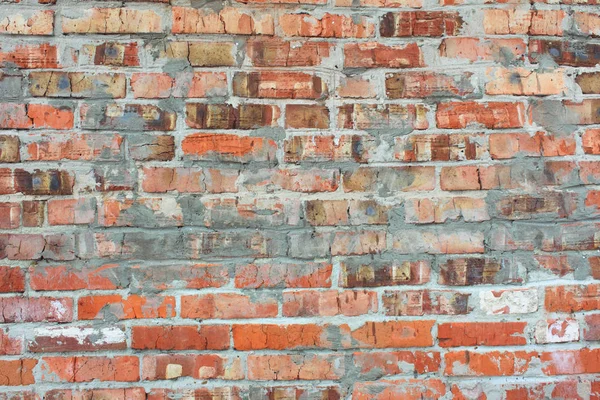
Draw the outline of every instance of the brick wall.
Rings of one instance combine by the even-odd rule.
[[[600,11],[596,0],[197,0],[82,1],[72,0],[0,0],[0,400],[180,399],[321,400],[350,399],[598,399],[600,393],[600,273],[600,54]]]

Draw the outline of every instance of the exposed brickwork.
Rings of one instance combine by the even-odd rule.
[[[600,399],[600,53],[599,0],[72,0],[0,0],[0,400],[165,400],[169,399],[270,400],[351,400],[432,399],[483,400]]]

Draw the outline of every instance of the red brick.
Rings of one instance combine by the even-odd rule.
[[[561,343],[577,341],[579,340],[579,324],[576,319],[568,318],[563,319],[550,319],[538,321],[535,328],[535,337],[536,343],[546,344],[549,343]]]
[[[10,329],[0,329],[0,355],[17,355],[21,354],[23,347],[23,340],[21,336],[11,334]]]
[[[490,129],[513,128],[518,128],[523,126],[525,122],[525,110],[522,103],[512,103],[494,102],[486,103],[464,102],[448,102],[437,105],[436,120],[438,128],[442,128],[461,129],[475,127],[484,127]]]
[[[523,68],[488,68],[486,72],[487,80],[485,88],[487,94],[494,95],[519,95],[534,96],[557,95],[562,94],[565,89],[565,83],[564,70],[558,69],[551,72],[540,72]]]
[[[451,36],[459,34],[463,22],[460,16],[457,12],[437,11],[406,11],[404,12],[390,12],[382,16],[380,23],[380,33],[382,37],[406,37],[423,36],[428,37]]]
[[[429,126],[427,119],[427,107],[422,105],[411,105],[389,104],[384,105],[364,104],[347,104],[338,108],[338,127],[346,129],[357,129],[361,130],[380,129],[401,129],[418,130],[427,129]]]
[[[68,134],[53,136],[43,135],[32,142],[27,144],[27,151],[26,160],[31,161],[50,161],[71,160],[94,161],[116,161],[122,159],[121,148],[124,139],[119,135],[104,135],[84,134],[80,135]]]
[[[205,325],[201,326],[193,325],[188,326],[184,325],[168,325],[166,326],[133,326],[131,330],[131,348],[142,350],[152,349],[159,350],[221,350],[228,349],[230,345],[229,326],[225,325]]]
[[[25,288],[25,274],[20,267],[0,266],[0,293],[19,292],[24,292]]]
[[[443,323],[438,325],[438,339],[441,347],[483,346],[504,346],[523,345],[527,344],[525,330],[527,326],[527,322],[459,322],[455,323]]]
[[[532,35],[562,36],[563,32],[562,27],[564,19],[566,15],[564,11],[560,10],[492,9],[486,9],[484,12],[484,17],[483,26],[486,34],[503,35],[501,34]]]
[[[134,73],[131,78],[130,83],[131,91],[135,98],[149,99],[174,97],[181,98],[201,98],[208,97],[223,96],[227,94],[227,78],[225,73],[201,72],[187,73],[189,72],[182,72],[174,76],[164,73]]]
[[[138,45],[135,42],[129,43],[106,42],[99,44],[87,44],[83,46],[80,55],[80,61],[87,60],[88,64],[95,65],[118,66],[127,67],[140,66]]]
[[[522,375],[526,373],[531,363],[537,360],[537,353],[526,351],[496,351],[484,352],[462,351],[445,353],[446,366],[444,374],[450,376],[505,376]]]
[[[38,353],[49,352],[75,352],[100,351],[123,350],[127,348],[125,328],[118,326],[114,326],[98,328],[94,328],[89,326],[67,326],[63,327],[39,328],[34,331],[34,337],[32,341],[28,343],[27,347],[30,352]]]
[[[48,212],[48,221],[50,225],[90,224],[94,222],[96,213],[95,210],[96,209],[95,200],[90,198],[81,198],[79,199],[51,200],[47,202]]]
[[[62,32],[68,34],[116,34],[139,33],[159,33],[163,31],[163,26],[166,21],[162,21],[161,16],[153,10],[148,9],[144,10],[125,8],[91,8],[78,13],[77,16],[62,15]]]
[[[321,42],[285,41],[274,38],[252,38],[247,43],[247,53],[254,67],[284,67],[317,66],[322,64],[324,60],[330,56],[331,48],[331,43]]]
[[[583,149],[586,154],[596,154],[594,155],[600,154],[600,129],[587,129],[582,136],[582,143]]]
[[[240,9],[231,7],[225,7],[221,10],[217,12],[208,11],[187,7],[172,7],[173,18],[172,31],[173,34],[221,34],[258,35],[273,35],[274,31],[274,20],[272,15],[267,13],[259,13],[240,11]]]
[[[160,297],[148,297],[136,295],[131,295],[124,299],[121,295],[98,295],[94,296],[83,296],[78,299],[78,319],[83,320],[112,318],[123,319],[165,318],[171,318],[175,316],[175,298],[170,296]]]
[[[425,72],[408,72],[402,73],[386,74],[386,96],[391,99],[404,98],[448,97],[467,97],[475,93],[476,89],[470,81],[472,74],[466,73],[454,75]]]
[[[544,366],[541,370],[547,375],[561,375],[565,374],[569,375],[578,374],[599,373],[600,367],[598,360],[600,349],[592,349],[582,348],[584,349],[566,350],[562,350],[548,351],[541,353],[540,358]]]
[[[251,161],[267,161],[274,160],[277,147],[275,141],[258,137],[231,135],[233,134],[207,134],[199,133],[186,136],[181,143],[181,147],[185,155],[192,159],[222,161],[246,162]]]
[[[62,290],[66,291],[71,290],[89,289],[94,290],[111,290],[124,287],[117,282],[114,282],[113,270],[120,267],[118,264],[106,264],[96,268],[92,266],[84,267],[80,269],[71,267],[66,265],[52,266],[44,266],[38,265],[30,267],[29,272],[30,285],[33,290],[47,291]]]
[[[278,313],[277,301],[273,297],[266,295],[262,295],[255,297],[234,293],[218,293],[220,294],[190,295],[181,297],[181,317],[186,318],[209,319],[227,319],[275,317]]]
[[[333,380],[341,379],[344,376],[345,370],[342,356],[331,354],[302,354],[286,355],[282,354],[272,355],[254,355],[252,354],[248,356],[247,366],[248,368],[248,378],[252,380]]]
[[[517,38],[490,38],[451,37],[443,39],[439,48],[441,56],[457,60],[464,59],[471,62],[482,61],[502,61],[507,53],[513,58],[518,60],[523,58],[527,51],[527,47],[523,39]]]
[[[20,35],[52,35],[54,26],[54,11],[50,10],[44,10],[28,11],[12,13],[7,10],[8,14],[0,21],[0,33]]]
[[[562,65],[580,67],[594,67],[600,60],[600,45],[593,43],[589,43],[585,41],[567,41],[543,39],[533,39],[529,41],[529,58],[531,62],[536,63],[541,61],[546,57],[553,59],[557,64]]]
[[[595,284],[590,284],[586,285],[575,285],[547,287],[545,290],[545,307],[547,311],[554,312],[570,312],[595,310],[600,309],[600,287]]]
[[[575,12],[573,15],[574,24],[577,30],[585,35],[596,37],[600,36],[600,17],[596,13],[590,12]]]
[[[249,73],[243,72],[237,72],[233,78],[233,94],[240,97],[253,98],[317,99],[326,98],[328,93],[327,84],[319,76],[310,74],[295,72],[253,72]]]
[[[339,285],[343,287],[372,287],[385,286],[408,285],[417,285],[429,282],[431,265],[428,261],[406,261],[364,260],[353,258],[342,261],[341,266]]]
[[[32,359],[14,359],[10,360],[2,359],[0,362],[0,377],[1,375],[0,383],[4,386],[19,386],[30,385],[36,383],[36,380],[34,376],[34,368],[38,365],[38,360]]]
[[[423,228],[423,230],[406,229],[397,233],[392,240],[392,248],[397,252],[404,254],[424,253],[429,254],[472,254],[485,252],[483,232],[475,230],[461,230],[445,231],[435,228]]]
[[[326,106],[316,105],[309,105],[291,104],[286,106],[285,110],[286,114],[285,121],[286,128],[305,129],[329,129],[330,120],[329,115],[329,110]]]
[[[60,67],[57,48],[55,45],[51,45],[47,43],[41,43],[43,44],[20,45],[12,47],[6,46],[0,46],[0,64],[12,63],[23,69],[56,68]]]
[[[527,133],[498,133],[494,134],[489,137],[490,154],[493,159],[504,159],[515,158],[519,156],[528,156],[532,157],[547,156],[555,156],[574,155],[576,150],[576,144],[574,136],[562,136],[547,134],[542,132],[538,132],[532,136]]]
[[[343,176],[344,192],[377,192],[381,194],[391,193],[398,191],[408,192],[411,191],[429,191],[434,189],[435,184],[434,169],[430,167],[410,167],[361,167],[354,170],[344,172]]]
[[[2,297],[0,300],[0,309],[2,310],[0,322],[5,323],[34,322],[70,322],[73,318],[73,300],[69,298],[31,297]]]
[[[405,204],[406,222],[413,223],[443,223],[449,220],[457,220],[461,219],[468,222],[474,222],[489,220],[490,217],[487,211],[487,205],[484,199],[480,199],[465,197],[450,197],[452,198],[414,199],[408,199]]]
[[[306,291],[287,291],[283,293],[283,316],[290,317],[335,316],[335,315],[356,316],[372,313],[376,313],[378,308],[377,301],[377,293],[370,291],[347,291],[339,292],[334,290],[328,291]]]
[[[415,315],[451,315],[468,314],[471,309],[468,305],[470,294],[450,291],[417,290],[413,291],[396,291],[388,290],[383,293],[383,305],[386,315],[396,316]]]
[[[45,393],[47,400],[69,400],[95,398],[103,398],[103,397],[116,400],[146,400],[146,391],[142,388],[125,388],[123,389],[82,389],[78,390],[64,389],[51,389]]]
[[[277,263],[263,262],[244,265],[237,267],[235,273],[235,286],[238,288],[248,288],[252,289],[263,288],[276,288],[280,287],[299,288],[328,287],[331,285],[332,265],[326,262],[282,263]]]
[[[297,37],[298,36],[314,37],[337,38],[362,38],[373,37],[375,32],[375,21],[371,18],[360,15],[342,15],[326,13],[319,17],[313,16],[306,13],[296,13],[292,14],[284,14],[279,17],[279,24],[285,36]]]
[[[142,183],[142,189],[147,192],[154,193],[162,193],[172,191],[177,191],[183,193],[189,193],[206,192],[213,193],[238,192],[235,184],[239,173],[237,170],[223,170],[177,167],[179,168],[160,167],[148,167],[143,169],[144,177]]]
[[[237,108],[227,104],[216,104],[188,103],[186,106],[186,122],[189,127],[199,129],[252,129],[262,127],[274,127],[278,125],[278,121],[280,114],[280,109],[276,106],[257,104],[240,104]]]
[[[434,399],[443,398],[446,393],[446,385],[441,379],[396,379],[394,380],[383,380],[372,382],[364,382],[354,383],[352,400],[381,400],[395,398],[409,400],[418,400],[424,398],[429,398]]]
[[[18,203],[0,203],[0,229],[15,229],[19,227],[21,223],[21,205]]]
[[[390,46],[375,42],[366,42],[364,43],[352,43],[344,45],[344,66],[348,68],[376,68],[380,67],[397,68],[411,68],[425,66],[420,47],[415,43],[410,43],[403,46]]]
[[[92,74],[73,72],[30,72],[29,77],[29,91],[33,97],[74,98],[121,98],[125,97],[126,91],[126,79],[124,74]]]
[[[191,377],[195,379],[214,379],[237,380],[244,378],[244,372],[241,358],[209,354],[196,355],[190,354],[181,355],[171,354],[155,355],[144,356],[142,367],[142,379],[151,381],[155,380],[174,379],[181,377]]]
[[[372,378],[371,374],[384,375],[416,374],[434,373],[439,370],[441,362],[441,357],[439,352],[434,351],[430,352],[422,351],[390,351],[388,352],[357,352],[353,354],[353,362],[356,367],[360,368],[360,373],[368,375]]]
[[[592,314],[584,316],[584,328],[582,331],[582,339],[589,341],[596,341],[600,340],[600,314]]]
[[[74,383],[96,381],[134,382],[139,380],[139,361],[137,357],[133,356],[95,357],[77,356],[73,357],[45,357],[41,359],[41,381],[46,382],[69,382]]]

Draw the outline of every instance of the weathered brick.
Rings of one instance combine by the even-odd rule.
[[[265,295],[254,298],[239,294],[233,293],[221,293],[217,295],[211,294],[195,296],[191,295],[181,297],[181,318],[187,318],[210,319],[227,319],[250,318],[273,317],[277,316],[278,309],[276,300],[272,296]]]
[[[8,34],[29,35],[52,35],[54,26],[54,10],[36,10],[34,11],[27,11],[12,13],[5,15],[3,19],[0,20],[0,33]]]
[[[491,38],[449,37],[443,39],[439,49],[441,56],[453,59],[454,61],[463,59],[471,62],[482,61],[493,61],[500,62],[506,58],[518,60],[523,58],[527,51],[527,47],[523,39],[517,38]]]
[[[89,98],[121,98],[125,97],[126,91],[126,79],[124,74],[112,74],[108,73],[102,74],[90,74],[75,72],[31,72],[29,75],[29,90],[32,96],[37,97],[56,97]]]
[[[221,350],[228,349],[230,341],[229,333],[230,327],[227,325],[178,325],[156,326],[143,326],[137,325],[131,328],[131,348],[136,349],[145,350],[149,349],[164,350]]]
[[[380,129],[395,129],[399,131],[407,131],[427,129],[429,125],[426,117],[428,109],[423,105],[411,105],[389,104],[384,105],[362,104],[348,104],[338,108],[338,127],[346,129],[357,129],[361,130]]]
[[[331,44],[325,42],[295,41],[286,41],[274,38],[253,38],[247,41],[247,55],[255,67],[283,67],[318,66],[331,55]]]
[[[6,46],[0,46],[0,65],[13,64],[20,68],[27,69],[52,68],[60,68],[57,46],[46,43],[41,44],[33,44],[29,45],[23,44],[12,47]]]
[[[135,98],[139,98],[146,99],[175,97],[180,98],[186,97],[195,98],[222,96],[226,95],[227,91],[227,78],[224,73],[202,72],[181,72],[172,76],[165,73],[134,73],[131,78],[130,82],[131,90]]]
[[[496,95],[519,95],[536,96],[555,95],[562,94],[565,89],[564,71],[559,69],[551,72],[540,72],[523,68],[489,68],[486,73],[488,79],[485,90],[487,94]]]
[[[465,98],[475,93],[476,89],[471,82],[472,73],[466,73],[454,75],[430,73],[428,72],[409,72],[405,73],[395,73],[386,75],[386,96],[391,99],[406,98],[450,97],[460,97]]]
[[[36,381],[34,374],[34,369],[38,365],[38,360],[25,358],[19,359],[8,360],[4,359],[0,360],[0,372],[2,376],[2,381],[3,386],[22,386],[34,384]]]
[[[380,67],[397,68],[411,68],[424,66],[424,63],[421,48],[415,43],[410,43],[403,46],[390,46],[375,42],[366,42],[364,43],[352,43],[344,45],[344,66],[347,68],[376,68]]]
[[[430,167],[391,167],[384,168],[378,167],[361,167],[354,170],[344,172],[343,177],[344,190],[347,192],[376,192],[383,196],[388,195],[397,191],[429,191],[434,189],[435,184],[434,169]]]
[[[41,359],[41,382],[69,382],[74,383],[95,381],[135,382],[139,380],[139,359],[134,356],[116,356],[112,357],[94,356],[86,356],[58,357],[45,357]]]
[[[162,21],[161,16],[153,10],[147,9],[143,10],[126,8],[92,8],[78,12],[74,12],[73,15],[62,15],[62,32],[68,34],[111,34],[142,33],[159,33],[163,31],[163,25],[166,21]]]
[[[148,297],[136,295],[131,295],[124,299],[121,295],[96,295],[94,296],[83,296],[78,299],[78,317],[80,320],[103,319],[109,319],[113,318],[120,319],[168,318],[175,316],[175,298],[170,296],[160,297]]]
[[[329,129],[330,119],[329,114],[329,110],[326,106],[314,105],[287,105],[285,109],[286,114],[285,121],[286,128],[307,129]]]
[[[274,127],[278,125],[277,121],[280,115],[280,109],[276,106],[257,104],[240,104],[237,108],[227,104],[188,103],[186,106],[186,122],[189,127],[197,129],[243,129],[245,130],[263,127]]]
[[[439,104],[436,113],[436,121],[439,128],[461,129],[475,127],[484,127],[489,129],[512,128],[518,128],[523,126],[525,122],[525,110],[522,103],[512,103],[494,102],[486,103],[464,102],[449,102]]]
[[[53,322],[68,322],[72,320],[73,316],[73,303],[71,298],[61,298],[39,297],[32,298],[24,297],[2,297],[0,301],[0,308],[2,311],[2,316],[0,322],[4,323],[23,322],[40,322],[44,321]]]
[[[354,316],[367,314],[377,312],[377,296],[375,292],[363,290],[364,291],[347,291],[339,292],[334,290],[325,292],[304,290],[306,291],[288,291],[283,293],[283,315],[287,317],[336,316],[337,315]]]
[[[445,358],[446,363],[445,374],[451,376],[501,376],[522,375],[526,373],[531,363],[537,361],[537,353],[532,351],[515,351],[501,352],[499,351],[477,352],[466,350],[446,353]]]
[[[42,134],[39,138],[27,139],[28,143],[23,144],[26,145],[27,153],[24,159],[28,161],[48,161],[71,160],[94,161],[117,161],[122,158],[121,149],[123,138],[119,135],[106,135],[85,134],[77,135],[73,134],[47,135]]]
[[[566,41],[542,39],[533,39],[529,41],[529,60],[534,63],[540,62],[546,58],[550,58],[560,65],[580,67],[591,67],[596,65],[600,60],[600,45],[583,41]]]
[[[195,379],[216,379],[237,380],[245,378],[241,358],[209,354],[195,355],[190,354],[182,355],[168,355],[152,355],[143,357],[142,372],[142,379],[151,381],[156,380],[175,379],[181,377],[192,377]]]
[[[91,65],[120,66],[123,67],[131,67],[140,65],[138,44],[136,42],[128,43],[107,42],[99,44],[87,44],[83,46],[80,55],[80,62],[87,63]]]
[[[420,315],[449,315],[468,314],[471,309],[468,304],[470,294],[448,291],[432,291],[428,290],[410,291],[392,291],[388,290],[383,293],[383,304],[386,314],[391,316]]]
[[[295,37],[299,36],[314,37],[337,38],[362,38],[373,37],[375,33],[375,22],[373,18],[361,15],[346,15],[326,13],[319,17],[311,15],[307,13],[295,13],[291,14],[284,14],[279,17],[279,24],[285,36]]]
[[[95,328],[88,326],[67,326],[65,327],[37,328],[34,332],[34,338],[27,346],[28,350],[35,353],[54,352],[74,352],[123,350],[127,347],[125,329],[122,327],[116,326],[100,328]]]
[[[83,128],[93,130],[112,130],[116,129],[123,130],[140,131],[144,130],[157,131],[169,131],[174,129],[177,117],[175,113],[153,105],[137,104],[113,104],[84,104],[80,107],[81,123]]]
[[[527,324],[526,322],[459,322],[455,323],[444,323],[438,325],[438,338],[442,347],[483,346],[496,346],[523,345],[527,344],[525,331]]]
[[[239,11],[239,8],[225,7],[219,11],[214,12],[210,10],[206,11],[188,7],[173,7],[172,10],[173,15],[172,34],[181,34],[185,33],[194,34],[222,34],[259,35],[273,35],[274,31],[274,20],[272,14]]]
[[[562,36],[563,32],[562,27],[566,13],[561,10],[541,10],[497,9],[486,9],[484,12],[483,26],[486,34],[493,34],[498,35],[506,34]]]
[[[355,383],[353,387],[353,398],[357,400],[362,400],[373,399],[382,400],[388,398],[400,398],[410,400],[416,400],[425,396],[427,398],[442,398],[446,393],[446,385],[441,379],[396,379],[394,380],[384,380],[372,382],[363,382]]]
[[[380,22],[380,33],[382,37],[399,37],[424,36],[428,37],[449,36],[453,36],[459,33],[463,23],[461,16],[457,12],[437,11],[407,11],[403,12],[390,12],[383,15]]]

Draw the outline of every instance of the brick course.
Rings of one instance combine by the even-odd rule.
[[[337,399],[599,399],[600,395],[600,111],[600,23],[598,0],[127,0],[122,2],[61,0],[0,0],[0,400]]]

